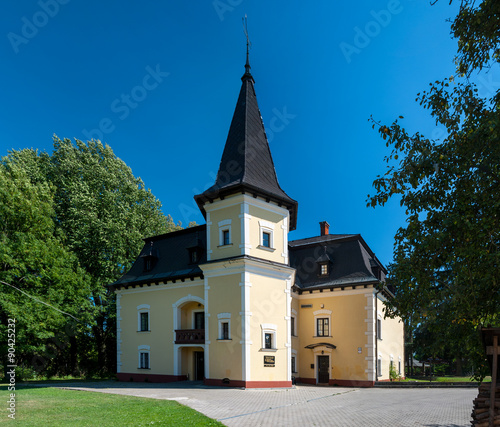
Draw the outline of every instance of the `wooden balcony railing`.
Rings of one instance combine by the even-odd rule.
[[[175,330],[176,335],[175,344],[205,344],[205,329],[185,329],[183,330]]]

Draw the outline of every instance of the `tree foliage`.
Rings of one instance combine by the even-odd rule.
[[[16,166],[7,167],[0,164],[0,318],[0,347],[2,354],[7,355],[7,318],[16,319],[16,364],[32,365],[34,360],[46,367],[50,364],[50,358],[44,357],[47,342],[66,327],[72,316],[81,318],[83,323],[89,320],[84,313],[90,306],[90,283],[89,279],[79,264],[75,255],[65,248],[55,232],[53,200],[51,187],[46,183],[32,183],[24,170]]]
[[[500,325],[500,92],[486,99],[480,97],[474,84],[463,76],[499,61],[500,6],[498,2],[485,0],[477,6],[472,2],[464,1],[452,26],[453,33],[458,39],[459,48],[457,62],[459,76],[431,83],[429,89],[417,95],[417,102],[430,112],[437,126],[445,129],[445,136],[438,140],[429,139],[420,132],[410,133],[401,125],[402,115],[389,126],[371,119],[390,151],[385,158],[387,172],[373,181],[376,193],[368,198],[368,206],[384,205],[391,197],[398,196],[407,216],[406,226],[400,228],[395,236],[394,261],[389,267],[389,279],[396,288],[396,300],[388,302],[388,314],[412,320],[414,326],[424,321],[430,330],[467,351],[469,356],[481,360],[482,351],[476,330],[482,325]]]
[[[11,253],[0,254],[5,258],[9,256],[17,260],[18,270],[5,275],[5,281],[27,280],[22,264],[48,259],[46,270],[59,275],[65,286],[59,290],[57,278],[47,275],[43,283],[36,279],[39,270],[33,269],[32,282],[39,284],[45,296],[58,295],[61,300],[75,293],[85,296],[86,305],[73,299],[65,311],[85,313],[84,327],[72,324],[71,330],[59,335],[69,342],[57,345],[57,351],[52,351],[51,362],[54,366],[69,366],[71,372],[77,368],[86,372],[114,373],[116,356],[115,337],[115,305],[114,294],[109,292],[106,286],[114,281],[131,266],[143,244],[142,238],[178,229],[171,217],[162,213],[161,204],[145,186],[141,179],[135,177],[129,167],[115,155],[110,147],[94,140],[88,142],[64,140],[54,137],[54,150],[51,155],[33,150],[12,151],[2,162],[3,171],[11,176],[10,185],[19,187],[16,205],[6,200],[4,207],[13,206],[8,217],[24,230],[26,242],[31,258],[24,256],[25,248],[19,244],[2,247],[3,252],[12,246]],[[38,339],[52,335],[46,326],[49,311],[44,308],[37,314],[40,333],[45,332],[49,335],[38,335]],[[73,277],[65,277],[57,268],[66,268],[78,273],[81,283]],[[19,298],[12,303],[11,311],[22,306]],[[3,192],[12,192],[7,185],[2,184]],[[48,343],[38,340],[40,348]],[[85,355],[76,360],[74,353]],[[37,303],[29,302],[34,308]]]

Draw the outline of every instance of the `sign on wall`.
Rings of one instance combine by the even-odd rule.
[[[275,367],[275,356],[264,355],[264,367]]]

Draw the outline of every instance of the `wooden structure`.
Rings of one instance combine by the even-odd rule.
[[[491,371],[492,384],[483,383],[479,388],[479,392],[478,396],[474,401],[474,407],[472,415],[473,420],[471,425],[479,427],[487,427],[500,426],[500,372],[499,367],[500,343],[500,328],[481,328],[483,343],[485,348],[488,361]]]

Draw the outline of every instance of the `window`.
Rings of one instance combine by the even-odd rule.
[[[380,356],[379,357],[377,363],[377,376],[382,376],[382,360]]]
[[[140,331],[149,331],[149,313],[147,312],[141,312],[140,315]]]
[[[137,331],[142,332],[149,332],[151,327],[150,322],[150,305],[146,304],[144,304],[137,306],[138,320],[138,322]]]
[[[190,264],[194,264],[198,263],[199,257],[199,249],[197,248],[189,248],[189,260]]]
[[[264,348],[269,349],[273,348],[272,345],[272,333],[265,333],[265,343]]]
[[[328,275],[328,264],[321,264],[321,270],[320,274],[323,275],[321,276]]]
[[[268,232],[263,232],[262,237],[262,246],[269,248],[270,248],[270,242],[271,234]]]
[[[275,224],[271,222],[261,220],[259,221],[260,243],[259,248],[274,251],[273,235]]]
[[[327,318],[318,318],[317,321],[317,336],[329,336],[329,319]]]
[[[231,241],[231,220],[229,219],[227,220],[223,220],[218,223],[219,227],[219,246],[228,246],[232,244]]]
[[[227,322],[222,322],[221,325],[221,335],[220,339],[224,340],[228,340],[229,338],[229,323]]]
[[[276,334],[277,326],[274,324],[261,324],[262,334],[262,350],[276,351],[277,345],[277,339]]]
[[[142,345],[138,347],[138,369],[150,369],[150,346],[146,345]]]
[[[297,372],[296,369],[296,360],[295,356],[292,356],[291,361],[291,367],[292,373],[296,373]]]
[[[401,357],[399,357],[398,364],[398,374],[401,375]]]
[[[291,334],[292,336],[296,336],[295,327],[295,317],[292,316],[290,320],[291,320]]]
[[[139,368],[142,369],[148,369],[150,368],[149,363],[149,352],[140,352],[140,364]]]
[[[379,318],[377,320],[377,338],[380,340],[382,340],[382,320],[383,319]]]
[[[221,340],[230,340],[231,338],[230,327],[231,317],[231,313],[219,313],[218,316],[219,328],[218,339]]]

